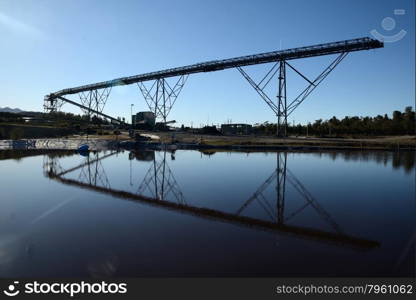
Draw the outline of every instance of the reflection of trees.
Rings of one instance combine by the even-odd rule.
[[[387,166],[390,162],[393,169],[403,169],[407,174],[415,169],[415,164],[416,156],[415,151],[362,151],[358,150],[330,151],[325,151],[323,150],[319,152],[306,152],[310,155],[320,158],[327,157],[333,160],[339,159],[343,159],[346,161],[361,161],[365,162],[372,161]],[[12,150],[0,150],[0,160],[11,159],[19,159],[31,156],[44,155],[60,157],[73,155],[74,151],[67,150],[33,149],[16,149]],[[135,159],[141,161],[153,161],[154,157],[154,151],[135,151],[129,153],[129,159]],[[210,156],[216,153],[214,150],[208,149],[199,151],[203,154]]]
[[[26,157],[45,155],[59,157],[60,157],[72,155],[75,153],[73,151],[65,150],[47,150],[27,149],[15,149],[11,150],[0,150],[0,160],[13,159],[19,160]]]
[[[347,161],[364,162],[373,161],[379,164],[386,166],[389,161],[394,169],[398,169],[402,168],[407,173],[408,173],[415,169],[415,160],[416,158],[415,151],[360,151],[356,150],[354,151],[325,151],[316,153],[312,152],[307,152],[310,154],[317,157],[324,157],[326,156],[334,160],[341,158]]]
[[[392,162],[393,168],[398,169],[402,166],[407,173],[408,173],[415,169],[415,152],[407,151],[405,152],[394,152]]]

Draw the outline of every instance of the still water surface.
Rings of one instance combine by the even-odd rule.
[[[39,153],[35,152],[0,152],[0,277],[18,277],[51,276],[76,277],[203,276],[415,276],[415,156],[413,152],[393,153],[386,152],[268,153],[206,153],[180,150],[173,153],[160,151],[122,152],[92,152],[87,156],[66,152]]]

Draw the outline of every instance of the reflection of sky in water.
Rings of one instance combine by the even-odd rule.
[[[121,152],[97,161],[94,152],[87,158],[76,155],[52,159],[45,156],[26,157],[19,160],[1,160],[2,196],[0,202],[0,276],[90,276],[94,277],[117,276],[173,276],[190,275],[262,276],[332,275],[355,276],[377,275],[384,276],[411,274],[403,265],[412,265],[410,238],[414,239],[415,181],[414,153],[363,152],[325,153],[288,153],[283,209],[278,215],[276,186],[278,173],[282,180],[282,171],[276,173],[277,153],[217,153],[209,156],[196,151],[177,151],[173,154],[161,152],[137,153]],[[361,252],[346,245],[335,245],[302,235],[294,235],[237,226],[231,222],[220,222],[142,203],[130,201],[47,178],[42,167],[46,162],[54,164],[56,174],[78,166],[83,166],[65,174],[63,178],[134,194],[138,194],[195,207],[202,207],[270,222],[281,222],[292,228],[306,228],[334,234],[338,232],[345,235],[378,242],[381,246]],[[281,153],[279,166],[283,168],[284,157]],[[98,157],[110,154],[101,152]]]

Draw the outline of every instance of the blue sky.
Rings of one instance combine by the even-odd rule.
[[[290,117],[290,122],[312,122],[318,118],[327,119],[335,115],[340,118],[346,115],[374,115],[388,113],[415,104],[415,9],[413,0],[393,1],[349,1],[331,0],[251,1],[239,0],[197,1],[169,1],[43,0],[0,0],[0,107],[9,106],[29,110],[42,110],[44,95],[65,88],[200,62],[366,36],[374,29],[386,36],[391,36],[403,29],[407,32],[402,40],[385,44],[385,48],[351,53]],[[275,122],[275,116],[235,68],[218,72],[195,74],[190,76],[169,117],[187,125],[220,124],[230,119],[234,122]],[[136,111],[148,110],[136,85],[113,88],[104,113],[129,118],[130,104],[134,102]],[[333,55],[293,61],[290,63],[312,79],[332,61]],[[298,75],[288,70],[288,100],[293,99],[306,84]],[[244,70],[259,80],[272,65],[267,64],[248,67]],[[388,16],[395,21],[395,28],[387,31],[381,22]],[[63,111],[80,113],[79,109],[66,104]],[[394,9],[405,9],[405,15],[394,15]],[[268,92],[276,94],[276,81]],[[79,100],[74,94],[71,99]]]

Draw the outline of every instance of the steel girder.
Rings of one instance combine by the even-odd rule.
[[[250,65],[268,63],[283,60],[288,60],[341,53],[346,52],[359,51],[380,48],[384,46],[383,42],[367,37],[353,39],[309,46],[295,48],[232,58],[205,62],[153,72],[110,80],[82,86],[65,89],[50,94],[46,97],[53,98],[70,94],[76,94],[81,92],[100,89],[115,86],[132,84],[141,82],[197,73],[216,71]]]

